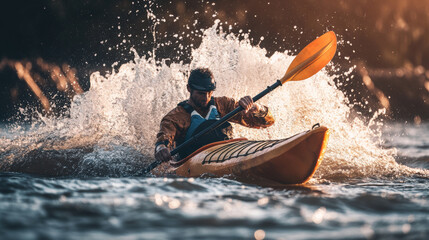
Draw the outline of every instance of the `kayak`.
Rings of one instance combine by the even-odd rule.
[[[303,184],[309,181],[321,163],[326,147],[329,134],[328,128],[321,126],[308,131],[302,132],[285,139],[275,140],[252,141],[242,138],[216,142],[202,147],[184,159],[179,161],[169,161],[167,169],[167,173],[185,177],[192,177],[209,176],[233,178],[242,182],[263,185]]]

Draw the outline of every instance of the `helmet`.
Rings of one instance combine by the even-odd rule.
[[[212,91],[216,89],[216,83],[213,76],[212,72],[208,69],[206,68],[198,68],[193,70],[192,70],[188,79],[188,84],[191,89],[202,91]]]

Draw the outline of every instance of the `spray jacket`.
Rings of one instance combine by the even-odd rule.
[[[157,135],[156,145],[163,144],[169,147],[175,147],[176,142],[180,143],[185,141],[189,128],[191,125],[191,114],[180,104],[161,119],[160,130]],[[256,112],[250,112],[244,113],[244,110],[229,120],[229,122],[237,123],[244,126],[254,128],[265,128],[270,126],[274,123],[274,119],[268,107],[262,106],[260,111]],[[234,99],[226,97],[211,97],[217,112],[221,118],[239,106],[239,102]],[[191,106],[201,115],[203,114],[195,106]],[[211,108],[208,114],[212,113]]]

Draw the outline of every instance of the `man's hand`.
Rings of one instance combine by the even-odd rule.
[[[165,162],[173,159],[172,158],[172,157],[169,150],[165,145],[161,144],[156,147],[155,157],[157,161]]]
[[[260,110],[260,106],[258,104],[254,103],[251,97],[249,96],[245,96],[239,100],[239,105],[245,109],[243,110],[247,113],[248,111],[253,112],[259,111]]]

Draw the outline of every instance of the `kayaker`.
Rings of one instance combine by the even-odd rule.
[[[270,126],[274,123],[274,119],[268,107],[253,102],[251,96],[246,96],[237,101],[235,99],[227,97],[211,97],[216,88],[216,84],[212,72],[206,68],[198,68],[192,70],[188,79],[187,89],[190,94],[189,99],[180,103],[165,116],[161,119],[160,129],[156,136],[155,158],[160,161],[166,161],[171,160],[170,149],[179,145],[210,125],[215,121],[232,111],[240,105],[245,109],[228,121],[236,123],[244,126],[254,128],[265,128]],[[184,158],[200,147],[213,142],[227,140],[232,137],[232,127],[227,121],[215,130],[203,136],[198,142],[178,153],[180,158]]]

